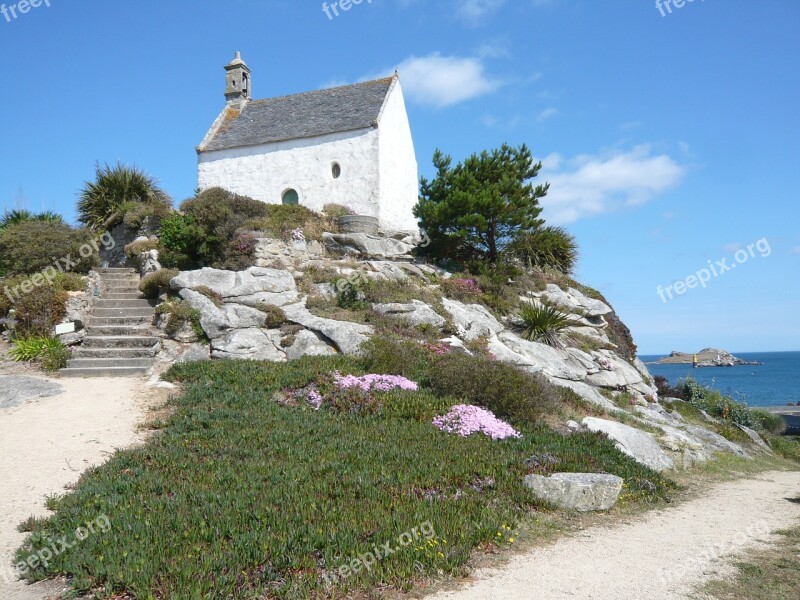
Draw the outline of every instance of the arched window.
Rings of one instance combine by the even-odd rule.
[[[337,162],[333,162],[332,165],[332,175],[334,179],[338,179],[341,175],[341,167],[339,163]]]
[[[289,188],[283,193],[282,198],[282,203],[285,205],[299,205],[299,196],[297,191],[293,189]]]

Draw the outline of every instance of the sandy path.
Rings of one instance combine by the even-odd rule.
[[[48,514],[43,504],[47,495],[65,493],[64,486],[76,481],[85,469],[104,462],[116,448],[128,446],[142,439],[135,427],[145,418],[142,397],[145,380],[139,379],[60,379],[52,380],[66,388],[63,393],[51,397],[30,399],[22,405],[0,409],[0,600],[40,600],[60,591],[64,587],[55,581],[29,586],[19,581],[9,582],[13,574],[10,568],[14,553],[26,536],[16,530],[17,525],[30,515],[40,516]]]
[[[501,569],[478,570],[473,577],[473,582],[454,592],[444,592],[428,597],[432,599],[541,599],[545,600],[574,599],[655,600],[685,598],[702,582],[710,578],[715,572],[724,571],[732,554],[771,540],[770,532],[800,521],[800,505],[786,500],[800,496],[800,472],[769,472],[747,480],[739,480],[716,485],[700,498],[648,514],[627,524],[591,528],[552,544],[515,557]]]

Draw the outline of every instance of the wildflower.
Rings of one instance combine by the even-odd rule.
[[[452,407],[446,415],[438,416],[433,419],[433,425],[444,432],[455,433],[461,436],[466,437],[476,432],[480,432],[493,439],[500,440],[512,437],[519,439],[522,435],[507,423],[499,419],[490,411],[476,406],[460,404]]]
[[[302,242],[306,241],[306,239],[304,233],[301,228],[297,228],[293,230],[292,230],[291,234],[292,240],[298,242]]]
[[[395,389],[400,389],[412,391],[417,391],[418,387],[417,383],[410,380],[404,377],[395,375],[369,374],[359,377],[351,375],[343,376],[335,371],[334,376],[335,383],[340,389],[357,388],[367,392],[373,390],[382,391],[389,391]]]

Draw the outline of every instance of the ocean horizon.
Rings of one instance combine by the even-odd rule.
[[[666,377],[673,386],[681,379],[692,377],[703,384],[752,407],[765,407],[786,406],[789,402],[796,403],[800,401],[800,351],[785,352],[733,353],[737,358],[764,363],[757,366],[745,365],[730,367],[712,367],[694,368],[689,364],[659,364],[655,362],[668,355],[639,355],[653,376],[659,375]]]

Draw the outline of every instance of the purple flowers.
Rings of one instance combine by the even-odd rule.
[[[309,403],[315,410],[320,410],[323,400],[323,399],[320,393],[313,386],[308,391],[306,396]]]
[[[358,388],[364,391],[389,391],[393,389],[401,389],[413,391],[417,391],[418,384],[401,376],[393,375],[369,374],[359,377],[351,375],[343,376],[337,372],[334,375],[334,383],[341,389]]]
[[[521,434],[507,423],[499,419],[491,412],[485,409],[471,405],[460,404],[452,407],[446,415],[438,416],[433,419],[433,425],[442,431],[449,433],[456,433],[464,438],[478,431],[493,439],[498,440],[509,438],[520,438]]]
[[[293,241],[298,242],[302,242],[306,241],[306,239],[303,230],[300,228],[296,228],[291,231],[291,236]]]

